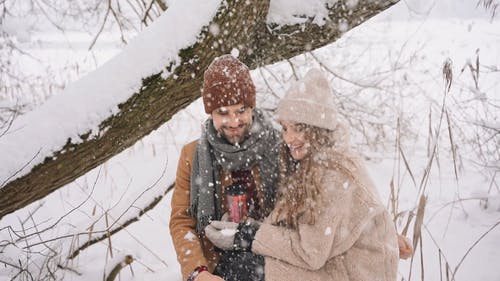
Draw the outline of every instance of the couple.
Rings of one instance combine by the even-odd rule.
[[[360,158],[349,150],[347,131],[338,120],[328,81],[319,70],[311,70],[288,90],[278,106],[276,113],[281,126],[281,137],[261,111],[255,108],[255,89],[248,68],[237,59],[228,54],[215,59],[205,72],[202,95],[205,112],[211,116],[205,123],[200,139],[184,146],[180,156],[172,202],[170,230],[184,280],[196,281],[271,280],[396,280],[398,260],[398,238],[392,220],[382,204]],[[245,213],[241,219],[226,215],[233,207],[230,194],[235,186],[243,187]]]

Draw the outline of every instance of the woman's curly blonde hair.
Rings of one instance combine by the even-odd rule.
[[[300,123],[296,125],[305,132],[306,138],[310,146],[308,155],[304,159],[297,161],[292,158],[289,148],[283,143],[280,153],[280,171],[279,186],[274,214],[271,219],[274,224],[286,226],[292,228],[296,228],[298,224],[298,219],[302,217],[308,224],[314,224],[317,216],[317,206],[322,203],[323,188],[321,182],[324,174],[327,169],[335,169],[353,178],[353,174],[351,170],[354,165],[348,154],[348,135],[344,126],[339,124],[335,130],[330,130]]]

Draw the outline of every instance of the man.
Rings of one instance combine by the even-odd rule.
[[[211,220],[220,220],[223,214],[228,211],[225,189],[233,184],[238,184],[244,187],[247,205],[248,217],[261,221],[273,208],[276,182],[278,177],[278,153],[279,135],[259,110],[255,109],[256,94],[254,85],[248,68],[237,59],[227,54],[215,59],[205,72],[202,95],[205,112],[211,116],[206,121],[200,139],[184,146],[179,160],[175,187],[172,199],[172,211],[170,221],[170,231],[184,280],[209,281],[219,281],[224,279],[212,274],[215,269],[222,277],[228,268],[220,265],[245,263],[245,259],[232,256],[228,262],[226,253],[222,255],[206,238],[203,231]],[[224,260],[216,268],[220,257]]]

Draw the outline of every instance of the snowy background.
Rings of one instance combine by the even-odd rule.
[[[402,1],[374,18],[346,33],[334,44],[252,72],[258,91],[258,105],[271,110],[295,76],[301,77],[311,67],[321,67],[329,76],[340,111],[352,126],[353,146],[364,155],[382,198],[391,212],[400,214],[396,223],[400,233],[403,229],[411,212],[415,213],[421,194],[428,197],[422,229],[422,247],[418,247],[414,259],[400,262],[400,278],[406,280],[447,280],[446,267],[456,280],[500,281],[500,188],[498,184],[499,151],[500,29],[499,20],[472,0]],[[201,123],[206,117],[199,99],[148,136],[104,164],[41,200],[0,219],[0,280],[31,280],[27,275],[11,265],[27,268],[35,279],[48,275],[47,267],[62,266],[52,274],[59,280],[100,280],[126,255],[133,255],[134,262],[120,273],[121,280],[182,280],[169,234],[170,194],[139,220],[113,236],[83,251],[75,259],[66,259],[78,246],[133,217],[173,182],[181,145],[199,137]],[[15,35],[16,39],[36,60],[14,55],[12,62],[41,81],[44,74],[50,74],[55,86],[43,83],[31,88],[20,86],[17,92],[0,92],[0,108],[24,104],[26,112],[15,119],[8,131],[0,130],[0,184],[42,148],[47,155],[68,137],[94,127],[140,86],[140,78],[155,72],[167,61],[176,56],[175,50],[192,43],[199,28],[210,20],[219,2],[215,1],[169,1],[169,10],[127,44],[122,44],[112,29],[103,34],[91,52],[87,52],[92,36],[84,32],[25,32],[32,21],[2,21],[2,31]],[[323,1],[273,0],[268,20],[280,24],[300,22],[299,13],[314,15],[320,25],[324,14]],[[446,60],[452,61],[453,83],[447,92],[441,69]],[[414,218],[407,234],[412,239]],[[183,26],[174,31],[164,26]],[[391,189],[397,201],[390,201]],[[129,31],[128,37],[134,37],[137,32]],[[112,81],[104,81],[103,77],[113,77]],[[474,71],[478,59],[480,69]]]

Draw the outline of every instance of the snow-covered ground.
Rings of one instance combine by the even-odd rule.
[[[385,202],[389,202],[391,179],[398,191],[398,212],[404,212],[397,228],[402,230],[409,211],[417,206],[420,193],[419,187],[429,160],[428,154],[429,112],[432,111],[431,126],[434,131],[438,126],[445,88],[442,73],[443,63],[449,58],[453,63],[453,83],[446,100],[446,106],[460,157],[458,164],[459,174],[455,175],[446,117],[439,132],[438,157],[433,162],[424,194],[428,197],[423,229],[422,256],[419,247],[413,261],[400,261],[401,278],[408,280],[411,267],[411,280],[421,280],[421,271],[425,272],[425,280],[446,280],[446,262],[451,274],[456,270],[455,280],[500,281],[500,226],[500,190],[495,169],[480,167],[472,144],[477,129],[473,122],[487,123],[499,129],[500,51],[500,25],[498,20],[491,21],[487,13],[466,11],[474,6],[461,1],[444,12],[438,8],[447,5],[418,4],[417,0],[402,3],[349,32],[334,44],[291,60],[299,76],[320,61],[331,80],[337,101],[347,106],[341,112],[350,115],[350,107],[355,102],[365,105],[367,113],[357,112],[366,124],[382,124],[377,128],[384,130],[385,138],[375,145],[365,145],[365,139],[359,131],[353,130],[353,144],[367,157],[370,171]],[[31,273],[46,272],[40,268],[53,253],[61,254],[51,261],[68,267],[55,273],[60,280],[99,280],[128,253],[135,259],[130,268],[121,271],[121,280],[182,280],[169,234],[170,194],[139,220],[110,238],[83,251],[74,259],[67,262],[65,257],[90,238],[100,237],[107,226],[116,225],[136,216],[141,209],[164,191],[174,180],[178,156],[182,145],[198,137],[201,123],[206,117],[199,100],[150,135],[81,178],[28,207],[6,216],[0,222],[0,241],[16,241],[15,233],[7,227],[17,230],[17,234],[42,232],[31,237],[26,244],[9,245],[0,252],[0,263],[29,264]],[[274,106],[276,100],[272,94],[282,95],[293,76],[289,63],[281,63],[251,72],[258,86],[258,104],[266,109]],[[486,161],[498,168],[498,136],[493,136],[489,141],[482,144],[486,151]],[[405,131],[401,133],[401,147],[408,165],[407,169],[399,153],[394,153],[397,117],[403,121]],[[478,89],[469,70],[460,71],[469,62],[474,63],[478,55],[481,64]],[[0,280],[9,280],[20,271],[9,266],[0,266]],[[112,48],[102,49],[102,54],[117,52]],[[379,136],[377,132],[367,132],[368,138]],[[401,15],[407,11],[414,16]],[[10,149],[24,149],[18,146]],[[409,237],[413,234],[410,226]]]

